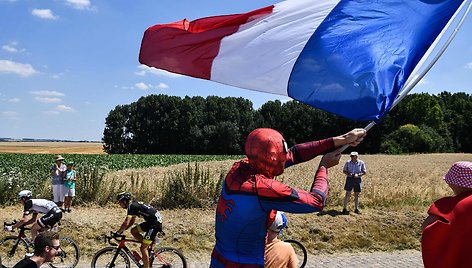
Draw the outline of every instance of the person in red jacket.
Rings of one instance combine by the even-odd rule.
[[[454,193],[454,195],[442,198],[434,202],[428,210],[428,216],[422,224],[422,239],[421,244],[423,261],[425,268],[444,267],[451,267],[455,268],[466,267],[472,267],[472,261],[469,260],[472,244],[472,162],[463,161],[454,163],[447,173],[444,177],[445,181]]]

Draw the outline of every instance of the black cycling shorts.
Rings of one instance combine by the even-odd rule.
[[[49,212],[39,219],[37,221],[40,226],[44,228],[44,227],[51,228],[58,222],[62,219],[62,211],[57,207],[53,207]]]
[[[143,238],[143,244],[150,244],[154,243],[154,241],[158,232],[162,231],[162,223],[155,221],[157,222],[144,222],[138,225],[137,226],[139,232],[145,232],[145,234]]]

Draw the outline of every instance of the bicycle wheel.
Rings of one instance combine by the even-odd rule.
[[[303,244],[297,241],[292,239],[284,240],[284,242],[291,244],[298,258],[299,262],[298,267],[301,268],[305,267],[305,266],[307,262],[307,251],[303,245]]]
[[[80,256],[80,251],[78,246],[76,242],[70,238],[68,237],[60,237],[60,241],[61,251],[60,255],[55,258],[53,262],[49,263],[48,265],[53,268],[73,268],[78,264]]]
[[[178,250],[173,248],[163,247],[165,248],[160,248],[155,251],[154,256],[151,256],[151,264],[150,262],[151,267],[158,268],[186,268],[187,266],[186,260],[182,253]]]
[[[26,253],[30,253],[30,249],[25,241],[15,236],[8,236],[0,241],[0,251],[2,262],[2,267],[10,268],[20,261],[25,258]]]
[[[116,253],[117,248],[115,247],[107,247],[98,251],[94,256],[91,262],[91,268],[129,268],[130,266],[130,262],[128,257],[125,252],[121,251],[119,253],[113,263],[112,262],[113,259]]]

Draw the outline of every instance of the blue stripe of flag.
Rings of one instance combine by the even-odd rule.
[[[417,64],[460,5],[463,0],[385,0],[381,1],[341,0],[313,34],[300,55],[293,69],[288,86],[288,96],[312,106],[355,120],[379,120],[389,111],[394,100]]]

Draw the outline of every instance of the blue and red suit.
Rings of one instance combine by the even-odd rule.
[[[264,267],[264,251],[266,239],[267,228],[275,217],[275,211],[282,211],[294,213],[307,213],[321,211],[324,206],[328,191],[327,169],[322,166],[318,169],[313,183],[309,191],[305,191],[292,188],[276,180],[265,172],[259,172],[247,157],[235,163],[227,175],[224,182],[217,207],[215,228],[216,244],[212,253],[211,267],[217,268],[242,267]],[[310,160],[317,156],[335,150],[333,138],[295,145],[286,152],[285,168]]]

